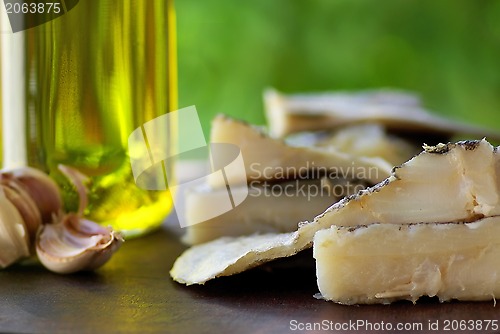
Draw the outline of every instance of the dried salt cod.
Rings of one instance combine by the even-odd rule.
[[[475,222],[440,224],[426,223],[410,225],[375,224],[354,228],[334,227],[316,232],[314,239],[314,256],[316,260],[318,285],[322,298],[345,304],[358,304],[389,303],[396,300],[406,299],[414,302],[421,296],[439,297],[440,301],[459,300],[490,300],[500,296],[500,268],[497,263],[500,256],[500,217],[496,216],[481,219]]]
[[[364,124],[355,124],[346,126],[334,131],[316,132],[303,132],[291,135],[285,138],[285,142],[292,146],[305,146],[328,150],[333,148],[338,151],[357,157],[381,158],[392,166],[397,166],[403,163],[421,151],[421,144],[416,144],[393,134],[388,133],[382,125],[374,123],[368,123]]]
[[[240,147],[247,166],[248,183],[238,187],[231,187],[231,195],[249,193],[244,202],[229,212],[205,221],[202,215],[209,210],[211,202],[206,199],[227,198],[226,185],[213,182],[191,189],[185,195],[185,217],[187,228],[183,241],[191,245],[206,242],[222,236],[232,236],[249,235],[255,233],[277,233],[296,231],[298,222],[310,219],[349,193],[356,192],[389,176],[392,166],[401,164],[420,151],[418,147],[402,139],[387,135],[382,126],[375,124],[357,125],[348,127],[333,134],[327,133],[310,133],[294,136],[286,141],[277,140],[268,137],[256,128],[242,122],[219,115],[213,122],[210,141],[230,143]],[[349,165],[353,159],[357,164]],[[309,205],[301,205],[305,200]]]
[[[500,214],[499,192],[500,180],[497,174],[497,167],[500,163],[500,156],[486,140],[471,141],[425,148],[424,152],[394,170],[391,176],[383,182],[356,195],[346,198],[332,206],[311,222],[302,223],[296,232],[233,238],[223,238],[187,249],[177,260],[170,273],[173,279],[184,284],[202,284],[216,277],[232,275],[274,259],[291,256],[304,249],[311,247],[314,235],[318,231],[329,228],[333,225],[342,226],[356,226],[376,223],[387,224],[410,224],[426,222],[439,223],[462,222],[472,222],[484,217],[494,217]]]
[[[249,125],[243,122],[220,115],[213,120],[211,131],[211,143],[228,143],[236,145],[241,149],[245,165],[248,181],[267,181],[275,179],[282,181],[299,177],[313,169],[328,171],[334,170],[339,172],[343,178],[353,178],[364,172],[363,177],[374,184],[381,181],[390,175],[392,165],[382,158],[378,157],[355,156],[338,150],[331,146],[318,147],[301,145],[301,143],[294,142],[292,146],[279,139],[271,138],[258,128]],[[217,183],[217,179],[210,180],[210,186],[215,189],[220,188],[225,188],[226,185]]]
[[[211,189],[206,184],[192,188],[184,193],[185,201],[185,214],[184,219],[189,223],[181,240],[188,245],[195,245],[207,242],[225,236],[238,236],[268,233],[283,233],[295,231],[299,222],[310,219],[344,197],[351,195],[367,187],[365,181],[321,178],[314,180],[297,180],[274,184],[241,186],[231,188],[231,196],[243,196],[248,190],[248,195],[244,202],[231,210],[216,217],[203,221],[204,212],[211,209],[212,202],[222,201],[227,198],[227,189]]]
[[[490,139],[500,140],[500,133],[473,126],[451,121],[434,115],[423,108],[418,97],[409,93],[387,90],[374,90],[357,93],[338,92],[334,93],[284,95],[273,89],[268,89],[264,95],[264,100],[271,137],[283,137],[292,133],[306,131],[329,130],[350,124],[362,122],[376,122],[384,125],[387,129],[403,130],[420,133],[430,132],[448,137],[455,134],[462,134],[479,139],[486,136]]]
[[[223,236],[234,236],[249,235],[257,233],[281,233],[295,231],[299,222],[310,219],[330,206],[345,196],[366,188],[364,182],[349,180],[332,180],[323,178],[314,180],[297,180],[276,184],[252,185],[231,188],[231,195],[240,196],[238,192],[245,194],[248,190],[248,196],[243,203],[231,210],[221,215],[197,224],[189,225],[182,239],[184,243],[191,245],[207,242]],[[186,208],[185,218],[187,222],[197,222],[202,221],[201,215],[207,210],[211,210],[210,206],[218,197],[222,200],[227,197],[227,189],[221,189],[215,190],[205,185],[191,189],[185,194]]]

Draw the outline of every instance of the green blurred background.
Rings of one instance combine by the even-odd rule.
[[[210,120],[218,113],[224,113],[258,124],[264,124],[262,93],[265,88],[271,86],[288,93],[339,90],[353,90],[381,87],[400,88],[419,92],[428,108],[456,119],[500,129],[500,0],[388,0],[384,1],[366,0],[176,0],[178,28],[179,84],[179,107],[196,105],[207,136]]]

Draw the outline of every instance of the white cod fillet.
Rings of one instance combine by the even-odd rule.
[[[385,303],[405,299],[415,302],[421,296],[438,296],[441,302],[453,299],[472,301],[494,299],[500,297],[500,238],[500,216],[486,218],[470,223],[458,223],[440,224],[426,223],[411,225],[374,224],[355,228],[339,227],[334,226],[317,232],[314,238],[314,256],[316,260],[318,285],[322,298],[345,304],[362,304]]]
[[[298,226],[298,222],[312,218],[319,212],[323,211],[340,198],[320,185],[322,180],[296,180],[278,184],[271,184],[266,187],[252,184],[241,187],[233,187],[231,191],[233,195],[239,191],[248,191],[248,196],[242,204],[221,215],[197,224],[188,224],[185,234],[181,240],[185,243],[191,245],[207,242],[223,236],[239,236],[260,233],[279,233],[295,231]],[[214,190],[205,185],[187,191],[185,196],[186,206],[186,222],[201,222],[200,214],[207,210],[217,196],[223,198],[227,197],[227,189]],[[362,187],[358,183],[355,187]],[[314,196],[310,195],[315,191]],[[270,194],[273,190],[275,194]]]
[[[184,215],[187,227],[183,241],[191,245],[205,242],[224,236],[237,236],[258,233],[279,233],[295,231],[299,221],[309,220],[345,196],[345,192],[340,192],[342,182],[346,185],[346,190],[351,193],[379,182],[389,176],[393,166],[401,164],[422,150],[419,146],[387,133],[381,125],[373,124],[353,125],[332,133],[304,133],[293,136],[285,141],[269,138],[258,129],[240,121],[235,120],[222,116],[214,119],[211,134],[211,142],[231,143],[241,148],[246,167],[247,183],[231,189],[232,194],[242,193],[244,197],[249,187],[249,194],[243,203],[230,211],[208,220],[204,220],[204,215],[215,198],[227,198],[226,184],[220,184],[221,178],[211,179],[211,182],[191,189],[185,193],[185,206]],[[286,193],[277,191],[271,195],[265,190],[270,188],[291,190]],[[332,196],[325,195],[329,191],[320,185],[321,180],[330,185]]]
[[[333,205],[311,222],[301,223],[297,231],[283,234],[270,234],[233,238],[228,237],[192,247],[184,252],[176,261],[170,273],[174,280],[187,284],[202,284],[216,277],[232,275],[274,259],[291,256],[304,249],[311,247],[314,235],[318,231],[334,226],[356,226],[376,223],[387,224],[410,224],[426,222],[438,223],[465,222],[475,221],[483,217],[492,217],[500,215],[498,167],[500,163],[500,155],[486,140],[461,142],[454,144],[426,147],[424,152],[394,170],[389,178],[377,185],[352,196],[348,197]]]
[[[365,172],[362,178],[369,181],[373,184],[380,182],[389,176],[393,166],[387,161],[381,157],[359,156],[338,150],[331,146],[325,147],[303,146],[298,143],[287,143],[282,140],[269,137],[261,129],[223,115],[219,115],[212,121],[211,138],[211,143],[229,143],[238,146],[241,150],[245,166],[248,182],[257,181],[265,181],[295,179],[305,176],[300,173],[305,173],[313,169],[331,172],[332,170],[340,172],[342,178],[357,178]],[[220,183],[220,178],[209,179],[209,185],[214,189],[226,188],[225,183]]]
[[[353,123],[367,122],[383,124],[387,129],[403,130],[416,133],[422,133],[426,132],[448,136],[456,134],[463,134],[472,139],[479,139],[485,136],[491,139],[500,139],[498,131],[489,130],[479,127],[453,121],[435,115],[422,107],[421,102],[418,96],[410,93],[391,90],[370,90],[358,92],[337,92],[284,95],[273,89],[268,89],[264,94],[264,102],[271,136],[279,138],[295,132],[326,130],[330,130]]]

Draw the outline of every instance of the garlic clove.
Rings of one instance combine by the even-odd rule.
[[[27,230],[29,237],[29,243],[33,244],[36,237],[37,230],[42,223],[42,218],[37,206],[28,194],[18,185],[13,181],[10,185],[1,185],[5,196],[14,206],[19,213]]]
[[[118,233],[109,228],[103,227],[94,222],[82,219],[78,215],[72,214],[68,214],[63,217],[57,222],[52,224],[42,225],[36,243],[36,250],[39,259],[46,268],[57,273],[66,274],[84,270],[93,270],[103,265],[120,246],[123,241],[122,236]]]
[[[25,191],[29,194],[37,206],[41,214],[43,223],[51,223],[54,214],[58,214],[62,209],[62,198],[60,190],[57,184],[45,173],[36,169],[28,167],[23,167],[8,171],[8,173],[13,175],[16,180],[23,186]]]
[[[24,257],[28,257],[30,255],[29,246],[29,240],[28,231],[21,215],[17,209],[5,195],[5,188],[1,187],[0,190],[0,267],[4,268]]]

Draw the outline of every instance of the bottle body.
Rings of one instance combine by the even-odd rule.
[[[86,212],[88,218],[123,231],[127,235],[138,235],[159,225],[172,208],[172,201],[168,191],[149,191],[138,188],[132,175],[127,146],[128,137],[134,130],[150,120],[176,108],[175,50],[171,39],[173,35],[173,3],[169,0],[132,1],[112,0],[80,0],[76,6],[61,17],[26,31],[26,45],[25,72],[26,78],[27,148],[28,164],[47,170],[52,175],[63,182],[57,171],[58,163],[72,166],[89,176],[89,206]],[[69,190],[66,194],[70,206],[76,202]],[[169,129],[165,129],[165,140],[169,140]]]

